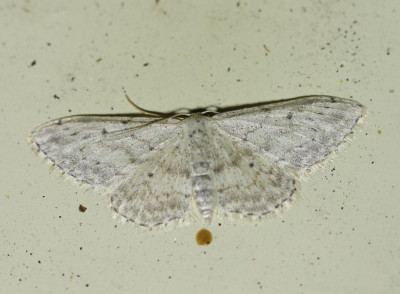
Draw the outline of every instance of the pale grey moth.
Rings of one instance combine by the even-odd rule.
[[[82,115],[66,117],[51,121],[36,129],[31,136],[32,141],[49,160],[66,174],[95,188],[99,188],[110,193],[112,210],[134,223],[148,227],[165,224],[173,220],[187,220],[194,210],[208,222],[216,211],[245,215],[260,216],[275,210],[291,197],[296,189],[296,182],[338,148],[361,122],[365,112],[361,104],[353,100],[327,96],[307,96],[277,102],[246,105],[233,108],[223,108],[216,111],[194,111],[184,114],[168,113],[105,115]]]

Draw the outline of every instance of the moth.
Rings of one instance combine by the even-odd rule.
[[[338,148],[361,122],[365,114],[365,108],[354,100],[328,96],[307,96],[292,99],[211,110],[195,110],[188,113],[165,113],[151,112],[139,114],[101,115],[76,115],[53,120],[34,130],[31,136],[32,142],[40,152],[64,173],[101,191],[110,195],[112,210],[138,225],[150,227],[168,223],[173,220],[187,220],[193,211],[208,223],[216,213],[231,213],[246,216],[261,216],[274,211],[292,196],[296,189],[297,182]]]

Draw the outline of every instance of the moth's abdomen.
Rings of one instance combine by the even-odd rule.
[[[211,219],[215,204],[214,197],[213,188],[213,174],[210,168],[210,161],[198,161],[192,163],[192,184],[193,190],[198,208],[201,215],[205,218],[209,218]]]
[[[188,142],[189,153],[191,154],[191,164],[192,170],[191,177],[193,194],[199,211],[203,218],[211,220],[213,211],[217,202],[214,191],[214,179],[213,170],[215,149],[212,135],[210,127],[208,125],[209,118],[201,115],[195,114],[184,120],[186,128],[186,134]]]

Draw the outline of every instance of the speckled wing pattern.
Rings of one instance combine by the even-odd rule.
[[[267,103],[221,110],[217,113],[197,113],[156,117],[148,115],[72,116],[52,121],[36,129],[31,139],[41,152],[65,173],[96,188],[107,189],[111,195],[111,203],[114,210],[128,220],[147,227],[165,224],[175,219],[188,219],[191,203],[204,219],[211,220],[214,211],[218,210],[245,215],[264,215],[274,210],[293,195],[297,181],[312,168],[337,149],[363,117],[364,109],[362,105],[352,100],[326,96],[310,96],[273,103]]]
[[[82,116],[77,115],[53,120],[37,128],[32,135],[32,141],[47,158],[64,172],[76,179],[97,188],[108,187],[130,175],[143,162],[139,159],[146,153],[155,153],[167,141],[179,135],[179,128],[174,121],[166,120],[160,121],[160,118],[148,117],[108,116],[98,116],[94,115]]]
[[[215,191],[220,205],[223,210],[227,212],[245,215],[261,216],[273,211],[289,198],[296,189],[295,187],[296,177],[294,173],[276,164],[267,158],[261,156],[253,151],[241,141],[236,141],[231,138],[215,133],[215,144],[218,156],[221,166],[215,170]]]
[[[262,215],[274,210],[285,201],[289,199],[296,189],[295,184],[299,177],[307,172],[330,154],[336,150],[359,122],[365,110],[361,104],[353,100],[327,96],[307,96],[281,102],[267,104],[220,113],[214,116],[214,129],[216,149],[219,150],[219,158],[225,163],[220,172],[216,174],[216,189],[220,205],[225,211],[239,213],[245,215]]]
[[[315,165],[336,149],[352,131],[359,121],[365,111],[361,104],[353,100],[329,96],[307,96],[281,102],[273,103],[221,113],[214,116],[216,129],[230,137],[239,139],[256,152],[269,158],[281,166],[290,168],[301,172]]]
[[[164,224],[175,219],[182,219],[186,218],[189,208],[191,192],[191,186],[190,177],[191,173],[187,147],[177,138],[173,138],[166,144],[157,150],[157,153],[147,154],[140,159],[141,163],[133,172],[130,176],[123,180],[113,192],[111,196],[111,201],[113,209],[127,219],[134,222],[139,225],[152,227],[156,225]]]
[[[150,227],[168,222],[172,220],[184,218],[188,212],[190,200],[190,163],[183,164],[179,159],[187,158],[187,150],[180,144],[182,129],[180,121],[172,118],[168,119],[162,119],[155,117],[103,116],[90,115],[88,116],[73,116],[54,120],[38,128],[32,135],[32,140],[43,154],[65,173],[78,180],[100,189],[106,189],[111,187],[111,203],[114,211],[137,224]]]

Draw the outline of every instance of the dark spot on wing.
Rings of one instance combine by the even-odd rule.
[[[254,167],[254,163],[252,162],[248,164],[250,165],[249,166],[252,168]]]
[[[71,136],[75,136],[79,133],[77,132],[75,132],[70,135]]]
[[[185,178],[188,179],[191,177],[191,171],[189,169],[185,169],[184,174],[185,174]]]
[[[154,174],[151,172],[149,172],[148,175],[148,177],[153,177]]]
[[[238,164],[240,160],[240,155],[236,154],[232,159],[231,164],[234,166],[238,166]]]
[[[291,120],[293,116],[293,113],[291,112],[289,112],[286,117],[288,120]]]
[[[223,164],[219,164],[215,166],[213,170],[214,172],[214,173],[218,174],[219,173],[223,170],[224,167]]]
[[[122,120],[121,122],[122,124],[126,124],[130,121],[128,120]]]

